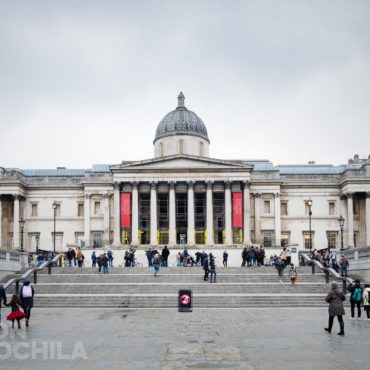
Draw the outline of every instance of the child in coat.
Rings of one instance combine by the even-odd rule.
[[[7,316],[7,320],[12,321],[12,328],[14,328],[14,321],[17,320],[19,330],[21,327],[20,320],[26,317],[25,313],[20,309],[21,305],[21,302],[17,294],[13,294],[12,298],[8,306],[11,306],[11,313]]]

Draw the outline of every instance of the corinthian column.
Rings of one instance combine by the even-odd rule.
[[[244,185],[243,209],[244,223],[244,238],[243,242],[246,244],[251,244],[250,233],[250,182],[245,180]]]
[[[231,245],[232,243],[232,230],[231,209],[231,185],[229,181],[228,180],[225,184],[225,244],[227,245]]]
[[[194,236],[195,230],[194,207],[194,185],[192,181],[191,180],[188,184],[188,230],[187,234],[188,236],[188,240],[187,241],[189,246],[191,246],[195,245],[195,234]]]
[[[157,239],[157,194],[156,183],[152,181],[151,186],[150,207],[150,244],[154,246],[155,244],[156,246],[158,242]]]
[[[116,181],[114,184],[114,216],[113,237],[113,243],[116,247],[117,246],[121,244],[120,239],[120,184]]]
[[[174,245],[176,245],[176,209],[175,188],[175,183],[171,181],[170,183],[169,198],[169,244],[173,246]]]
[[[256,243],[260,243],[261,241],[261,233],[260,226],[261,218],[260,220],[261,208],[261,202],[260,204],[261,193],[254,193],[255,205],[255,241]]]
[[[105,193],[103,196],[104,206],[104,237],[108,242],[110,239],[110,195],[109,193]]]
[[[353,193],[347,193],[347,215],[348,223],[347,221],[348,229],[348,247],[350,248],[354,246],[354,236],[353,217]]]
[[[13,226],[13,248],[15,249],[19,249],[20,247],[20,231],[19,227],[20,211],[20,196],[17,194],[15,194],[14,197]]]
[[[132,188],[132,243],[130,243],[134,246],[136,246],[139,244],[138,233],[139,232],[138,227],[138,183],[134,181]]]
[[[365,215],[366,229],[366,246],[369,247],[370,247],[370,192],[367,192],[366,195]]]
[[[0,196],[0,248],[4,247],[3,246],[2,235],[2,204],[1,193]],[[5,246],[5,243],[4,244]]]
[[[281,246],[281,224],[280,197],[280,193],[274,193],[274,197],[275,205],[274,203],[275,217],[275,243],[277,247]]]
[[[90,239],[91,229],[90,230],[91,224],[91,194],[85,194],[84,207],[84,232],[85,246],[88,247],[91,245]]]
[[[206,201],[207,203],[206,207],[207,211],[206,219],[207,231],[207,237],[206,244],[209,245],[214,245],[213,230],[213,195],[212,182],[208,180],[207,185]]]

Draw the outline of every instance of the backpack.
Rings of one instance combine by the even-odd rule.
[[[22,290],[23,298],[28,298],[32,297],[32,288],[29,286],[23,286]]]
[[[352,297],[355,302],[361,302],[362,300],[362,289],[360,287],[356,287],[354,290]]]

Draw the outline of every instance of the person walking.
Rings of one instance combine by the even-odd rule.
[[[216,283],[216,275],[217,277],[216,270],[215,259],[211,252],[209,256],[210,274],[210,283]]]
[[[80,248],[79,248],[77,252],[77,259],[78,267],[82,268],[84,259],[84,256]]]
[[[365,284],[363,294],[363,301],[364,309],[366,313],[367,317],[367,320],[370,320],[370,284]]]
[[[283,263],[285,268],[287,265],[287,258],[286,247],[284,247],[280,254],[280,259]]]
[[[363,289],[360,284],[360,280],[356,278],[354,286],[353,284],[349,285],[347,289],[351,294],[350,298],[351,312],[351,319],[355,319],[355,305],[357,308],[357,315],[359,320],[361,317],[361,304],[363,300]]]
[[[245,247],[242,252],[242,263],[241,267],[245,267],[246,265],[247,258],[248,254],[248,251],[246,247]]]
[[[259,256],[259,264],[260,266],[264,266],[265,255],[265,251],[263,246],[260,247]]]
[[[223,254],[223,266],[226,267],[227,267],[228,258],[228,254],[227,251],[224,251]]]
[[[26,326],[29,326],[29,322],[31,314],[31,309],[33,308],[34,288],[30,285],[30,281],[26,279],[23,283],[23,286],[20,291],[20,296],[19,296],[21,304],[22,307],[26,316],[25,318],[26,322]]]
[[[97,258],[96,253],[94,250],[91,256],[92,263],[92,267],[95,268],[97,263]]]
[[[346,299],[345,295],[340,291],[336,282],[331,282],[331,290],[326,297],[325,300],[329,305],[329,323],[327,328],[323,328],[326,332],[331,333],[332,328],[335,316],[337,316],[340,327],[340,331],[337,335],[344,335],[344,326],[343,315],[345,315],[345,311],[344,308],[343,303]]]
[[[168,245],[165,245],[162,251],[162,257],[163,265],[164,267],[168,267],[168,258],[170,254],[170,252],[167,246]]]
[[[108,266],[109,264],[109,260],[106,253],[105,252],[101,258],[101,264],[103,268],[103,274],[108,274],[109,272]]]
[[[148,263],[148,267],[152,267],[153,266],[152,262],[153,256],[152,249],[150,248],[146,251],[146,255]]]
[[[209,260],[207,255],[206,253],[204,254],[203,263],[204,277],[204,281],[207,281],[208,280],[209,270]]]
[[[19,330],[21,327],[20,320],[26,317],[26,316],[22,310],[21,312],[21,303],[19,298],[17,294],[13,294],[12,298],[8,306],[11,306],[11,313],[7,316],[7,320],[12,321],[12,328],[14,328],[14,323],[16,319],[17,321]]]
[[[112,250],[109,249],[107,253],[109,267],[113,267],[113,260],[114,258]]]
[[[278,257],[275,261],[275,266],[278,272],[278,275],[280,278],[283,277],[283,272],[285,268],[285,262],[283,261],[279,258]]]
[[[67,258],[69,263],[68,267],[72,267],[73,266],[72,261],[74,260],[75,256],[75,251],[71,248],[69,248],[66,255],[67,255]]]
[[[348,261],[343,254],[340,258],[339,263],[339,265],[341,277],[347,277],[347,271],[349,266],[349,262]]]
[[[153,258],[153,262],[152,264],[154,271],[154,277],[157,277],[160,271],[160,255],[157,253],[156,253]]]
[[[6,293],[4,288],[2,284],[0,284],[0,330],[1,328],[1,313],[2,301],[6,307],[7,305],[8,307]]]
[[[293,263],[291,263],[290,266],[289,274],[291,282],[291,286],[294,287],[295,287],[298,276],[297,271]]]

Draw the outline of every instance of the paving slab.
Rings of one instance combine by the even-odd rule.
[[[274,370],[339,369],[364,370],[370,362],[370,321],[345,320],[345,336],[341,337],[336,334],[339,329],[336,321],[331,335],[323,331],[327,323],[327,309],[281,308],[272,307],[265,309],[195,309],[190,313],[181,313],[174,309],[102,309],[56,308],[34,309],[30,328],[10,329],[5,322],[0,333],[0,369],[51,369],[55,370],[104,369],[152,370],[213,369]]]

